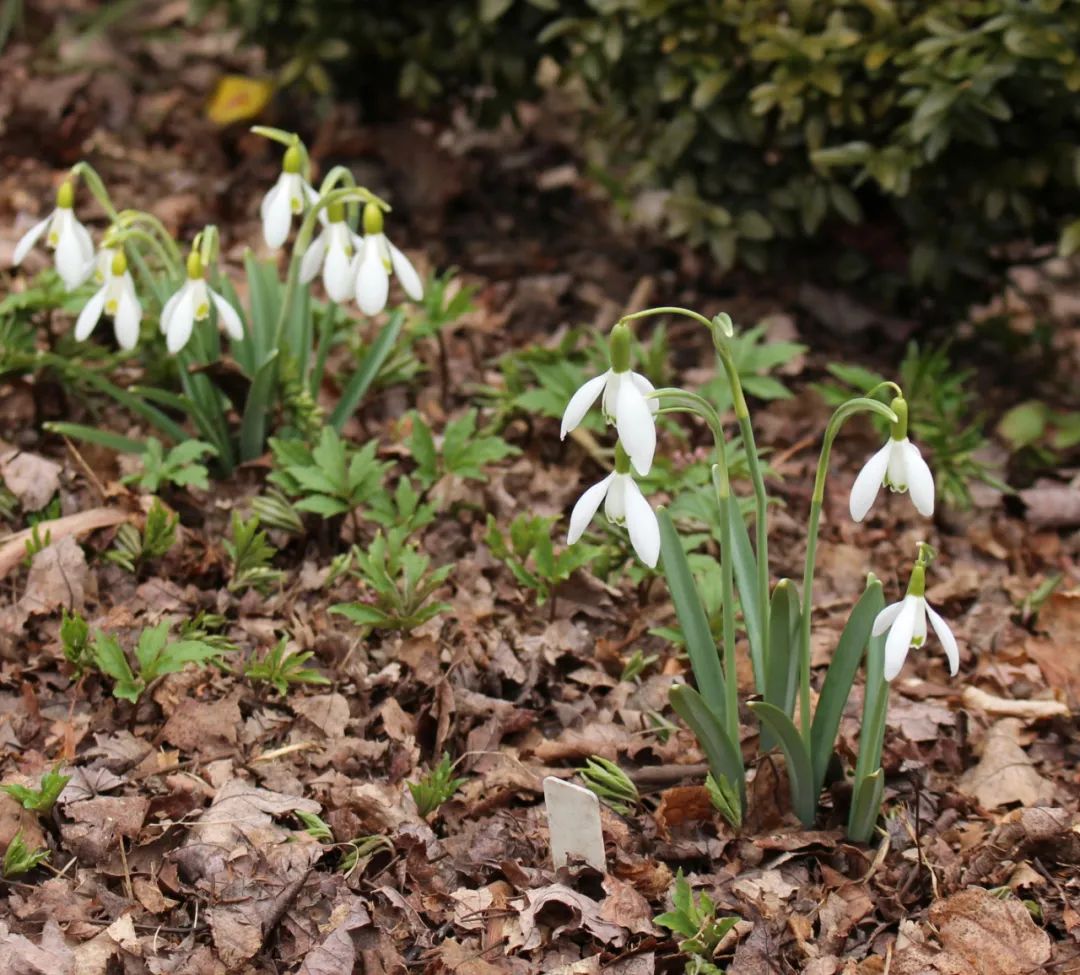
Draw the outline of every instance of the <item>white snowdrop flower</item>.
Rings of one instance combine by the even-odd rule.
[[[955,677],[959,668],[959,653],[956,640],[948,624],[925,600],[925,564],[920,560],[913,569],[907,592],[903,599],[886,607],[877,615],[872,628],[873,637],[888,632],[885,649],[884,677],[890,682],[898,675],[904,664],[909,649],[924,646],[927,635],[927,619],[940,640],[947,657],[951,674]]]
[[[242,322],[238,313],[228,301],[207,285],[201,259],[197,250],[192,250],[187,261],[187,278],[182,286],[166,302],[160,318],[160,329],[165,336],[168,351],[173,354],[178,352],[188,343],[195,324],[208,318],[212,303],[217,312],[219,327],[234,341],[241,341],[244,335]]]
[[[327,207],[327,220],[322,230],[305,252],[301,262],[300,279],[302,283],[309,283],[322,269],[322,279],[327,293],[332,300],[339,303],[346,301],[352,295],[354,288],[353,268],[352,263],[355,251],[354,236],[345,220],[344,206],[338,202]]]
[[[45,234],[47,246],[55,251],[55,262],[57,271],[68,290],[74,290],[89,278],[94,268],[94,247],[89,233],[73,213],[74,188],[70,181],[65,181],[58,190],[55,210],[47,217],[30,228],[17,243],[13,255],[13,265],[18,265],[38,240]]]
[[[301,175],[302,153],[298,147],[290,146],[284,154],[282,171],[274,185],[265,195],[260,206],[260,216],[262,221],[264,237],[268,246],[274,249],[280,248],[288,237],[294,215],[303,213],[307,206],[318,202],[318,194]]]
[[[578,500],[571,514],[567,543],[572,544],[579,540],[603,501],[606,518],[613,523],[626,526],[634,550],[643,563],[652,568],[656,566],[660,552],[660,535],[657,517],[630,473],[630,458],[618,443],[616,449],[615,471],[585,491]]]
[[[128,267],[126,259],[122,249],[103,248],[97,260],[97,276],[102,282],[101,288],[91,297],[78,316],[74,332],[76,340],[83,341],[91,335],[103,313],[112,318],[117,342],[123,350],[132,350],[138,341],[142,311]]]
[[[906,402],[900,397],[896,397],[890,405],[898,417],[898,422],[894,424],[889,441],[867,461],[854,482],[850,496],[850,513],[855,522],[861,522],[872,506],[882,485],[886,485],[894,492],[909,492],[913,503],[920,514],[926,517],[933,516],[935,501],[935,489],[933,475],[918,449],[907,437],[908,412]]]
[[[655,415],[660,407],[656,400],[647,400],[646,395],[655,389],[648,379],[629,369],[630,355],[630,333],[627,325],[619,323],[612,329],[610,345],[611,369],[586,382],[574,393],[563,415],[560,435],[561,439],[578,426],[597,399],[601,397],[601,408],[606,421],[615,425],[621,443],[628,454],[635,470],[643,476],[649,474],[656,447]]]
[[[383,231],[383,216],[379,206],[368,202],[363,211],[363,237],[359,242],[352,269],[355,282],[355,296],[360,309],[367,315],[375,315],[382,311],[387,303],[391,270],[395,274],[408,297],[417,302],[423,298],[423,283],[409,258],[389,240]]]

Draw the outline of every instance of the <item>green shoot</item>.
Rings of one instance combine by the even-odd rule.
[[[416,804],[421,817],[426,818],[435,811],[444,803],[465,783],[466,779],[452,777],[453,765],[448,754],[444,754],[440,762],[416,783],[408,783],[408,787]]]
[[[22,837],[21,829],[10,841],[0,866],[0,871],[5,879],[11,879],[26,874],[48,859],[51,853],[45,848],[33,848],[28,847]]]
[[[274,647],[267,651],[263,657],[249,662],[245,668],[244,673],[249,680],[271,684],[281,697],[286,697],[290,686],[297,684],[325,685],[331,682],[319,671],[305,666],[306,662],[314,656],[313,652],[288,653],[287,648],[287,638],[283,636]]]
[[[158,499],[154,498],[146,517],[142,532],[129,523],[122,524],[117,531],[114,549],[105,554],[106,559],[135,574],[141,566],[151,560],[164,556],[172,547],[176,540],[179,516],[168,511]]]
[[[636,785],[616,763],[602,757],[594,755],[587,759],[584,767],[578,769],[578,773],[587,787],[616,811],[623,815],[631,815],[640,803],[640,795]]]
[[[280,582],[284,574],[281,570],[274,569],[270,564],[277,551],[268,541],[266,532],[260,530],[259,518],[255,516],[245,520],[234,510],[231,519],[231,538],[224,539],[223,544],[232,564],[231,577],[228,586],[229,591],[235,592],[253,588],[264,594]]]
[[[713,963],[716,949],[724,938],[739,920],[735,917],[716,917],[716,905],[704,891],[695,897],[680,867],[676,876],[672,893],[673,909],[654,918],[654,923],[670,930],[684,939],[679,944],[680,950],[689,957],[686,971],[698,975],[721,975],[722,969]]]
[[[4,791],[28,810],[36,813],[40,816],[49,816],[56,801],[71,777],[58,772],[59,766],[54,766],[53,770],[43,773],[38,790],[18,785],[8,785],[0,786],[0,790]]]
[[[171,484],[177,487],[195,487],[205,490],[209,489],[208,468],[200,462],[203,458],[216,456],[217,450],[212,445],[200,440],[189,440],[179,444],[165,453],[161,441],[154,437],[149,437],[145,442],[145,450],[139,458],[143,470],[123,477],[125,483],[134,484],[145,492],[155,495],[162,485]]]

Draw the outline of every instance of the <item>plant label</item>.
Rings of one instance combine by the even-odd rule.
[[[543,781],[553,863],[556,869],[566,865],[569,856],[581,859],[599,871],[607,872],[598,797],[587,788],[549,776]]]

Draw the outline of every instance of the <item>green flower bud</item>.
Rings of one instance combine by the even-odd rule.
[[[901,396],[897,396],[890,402],[890,407],[897,417],[897,421],[892,424],[891,437],[895,440],[904,440],[908,435],[908,406],[905,399]]]
[[[362,221],[364,233],[367,235],[381,234],[383,232],[384,222],[382,211],[376,204],[369,202],[365,204]]]
[[[127,270],[128,265],[124,253],[122,249],[117,249],[113,257],[111,265],[111,272],[114,277],[122,276]]]
[[[58,189],[56,200],[56,204],[58,208],[69,209],[73,208],[74,198],[74,189],[73,184],[69,181],[65,180]]]
[[[300,174],[303,158],[302,152],[297,145],[292,145],[284,152],[282,167],[284,172],[292,174]]]
[[[922,597],[925,595],[925,566],[920,563],[916,563],[912,570],[907,591],[907,595]]]
[[[338,200],[329,204],[326,208],[327,220],[332,223],[342,222],[345,218],[345,205]]]
[[[197,249],[193,248],[190,253],[187,260],[187,274],[190,279],[201,279],[204,275],[204,270],[200,254]]]
[[[631,334],[628,326],[621,322],[614,326],[610,334],[609,345],[610,364],[613,371],[617,373],[623,373],[629,371],[631,358]]]

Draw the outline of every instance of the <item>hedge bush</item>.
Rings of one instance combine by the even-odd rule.
[[[257,9],[250,34],[284,57],[302,47],[311,52],[330,39],[349,50],[339,72],[341,92],[392,87],[402,98],[422,103],[486,90],[496,115],[533,93],[536,65],[545,54],[559,64],[564,85],[585,95],[583,129],[591,157],[607,169],[619,191],[664,190],[665,218],[671,233],[709,247],[724,268],[740,262],[758,270],[808,251],[818,255],[844,280],[872,274],[876,284],[909,280],[927,292],[990,280],[1003,245],[1014,241],[1059,242],[1066,253],[1080,248],[1080,3],[1071,0],[470,0],[402,4],[307,0],[278,4],[225,0],[237,20]]]

